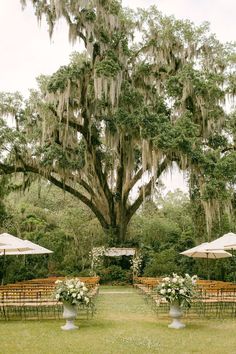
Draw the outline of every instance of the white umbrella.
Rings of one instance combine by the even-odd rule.
[[[38,254],[51,253],[53,252],[49,250],[32,242],[28,240],[23,240],[12,235],[5,233],[4,233],[0,235],[0,255],[4,254],[7,255],[11,255],[32,254]]]
[[[229,253],[223,250],[209,250],[209,244],[210,243],[206,242],[187,250],[180,253],[189,257],[198,258],[203,258],[214,259],[231,257],[233,256]]]
[[[208,264],[208,259],[217,259],[231,257],[233,255],[223,250],[208,250],[209,244],[210,243],[206,242],[187,250],[180,253],[181,254],[189,257],[198,258],[206,258],[207,260],[207,271],[208,277],[209,279]]]
[[[11,254],[14,252],[26,251],[30,251],[32,248],[24,242],[25,241],[21,239],[11,235],[7,233],[4,233],[0,235],[0,255]]]
[[[19,252],[28,251],[32,249],[28,245],[23,242],[25,241],[7,233],[4,233],[0,235],[0,241],[1,245],[0,246],[0,257],[1,255],[4,257],[3,262],[3,268],[2,283],[3,285],[5,270],[5,258],[6,254],[13,254],[13,252]]]
[[[231,247],[233,244],[236,245],[236,234],[230,232],[226,234],[209,243],[207,249],[211,251],[214,250],[235,249]]]
[[[7,233],[4,233],[0,235],[0,256],[2,255],[4,256],[3,269],[3,274],[4,276],[5,268],[5,256],[8,255],[17,255],[34,254],[38,254],[51,253],[53,252],[49,250],[32,242],[27,240],[23,240]],[[2,284],[3,282],[3,277],[2,279]]]
[[[209,250],[223,249],[224,250],[232,250],[236,249],[236,234],[231,232],[230,232],[226,234],[213,241],[209,243]],[[234,283],[235,281],[235,270],[234,272]]]
[[[46,248],[36,244],[28,240],[24,240],[25,248],[26,248],[25,250],[15,251],[6,252],[7,255],[20,255],[25,254],[23,255],[36,254],[49,254],[54,252]],[[1,250],[1,246],[0,248]]]
[[[230,244],[225,246],[224,249],[227,250],[233,250],[231,251],[236,250],[236,243],[234,244]]]

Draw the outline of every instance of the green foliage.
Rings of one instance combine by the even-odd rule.
[[[128,224],[143,202],[156,192],[154,186],[160,182],[162,174],[176,164],[180,169],[188,171],[190,179],[191,203],[202,204],[201,217],[205,212],[206,220],[200,224],[210,233],[215,219],[220,220],[220,216],[230,210],[236,174],[235,153],[235,113],[228,115],[224,106],[225,98],[235,96],[235,44],[221,44],[209,31],[209,25],[205,23],[199,26],[161,14],[156,7],[134,11],[123,9],[120,2],[115,0],[91,1],[85,6],[83,1],[52,0],[49,7],[42,1],[30,1],[39,20],[45,17],[51,34],[56,23],[62,18],[67,22],[69,29],[69,39],[74,42],[78,39],[83,42],[85,51],[80,54],[73,54],[69,65],[60,67],[53,75],[39,77],[39,91],[32,91],[29,100],[24,101],[20,94],[0,93],[1,130],[0,135],[0,174],[13,174],[16,170],[29,176],[28,185],[33,181],[32,175],[40,175],[77,197],[93,212],[106,234],[112,236],[110,243],[124,243],[127,239]],[[163,221],[163,215],[159,215],[160,235],[168,235],[167,245],[173,245],[175,238],[180,240],[182,231],[177,222]],[[15,120],[15,127],[9,128],[2,120],[11,115]],[[133,186],[144,185],[134,197]],[[155,250],[160,248],[156,243]]]
[[[115,265],[110,265],[109,267],[101,269],[98,274],[101,278],[101,283],[104,284],[114,284],[112,285],[123,284],[132,283],[132,271],[123,269],[119,266]]]
[[[116,77],[116,76],[120,70],[120,66],[116,59],[114,58],[113,53],[107,53],[107,57],[103,59],[103,60],[96,64],[95,68],[98,75],[98,76],[113,77],[113,78]]]
[[[167,275],[170,273],[175,272],[178,270],[178,266],[176,263],[176,259],[178,254],[173,251],[172,249],[167,249],[169,250],[164,250],[155,255],[147,265],[145,268],[144,272],[144,276],[150,276],[154,277],[163,275]]]
[[[93,247],[106,245],[107,240],[97,221],[89,210],[75,200],[54,187],[45,184],[42,180],[39,191],[37,184],[33,184],[30,191],[20,195],[15,192],[5,197],[6,211],[6,217],[3,223],[4,227],[2,230],[28,239],[49,249],[53,250],[53,254],[47,255],[31,255],[15,257],[7,256],[5,281],[9,282],[51,275],[91,276],[91,260],[90,253]],[[207,277],[206,270],[206,261],[182,256],[179,253],[207,240],[207,236],[202,234],[200,225],[196,223],[196,214],[199,214],[186,195],[179,191],[175,193],[168,193],[164,198],[160,196],[153,202],[146,203],[144,207],[134,218],[128,231],[128,241],[124,246],[138,248],[142,257],[141,275],[150,276],[160,276],[167,275],[172,272],[195,274],[203,278]],[[104,263],[96,270],[103,283],[121,284],[128,283],[132,280],[130,257],[104,257]],[[217,262],[209,262],[211,278],[233,280],[235,267],[231,260],[221,260]],[[229,231],[232,225],[225,214],[220,223],[215,222],[213,226],[214,234],[219,236]]]
[[[5,220],[6,218],[7,220],[7,215],[6,208],[4,202],[4,197],[9,193],[8,184],[8,180],[6,176],[4,176],[0,178],[0,227],[2,226]]]
[[[15,193],[11,193],[6,200],[6,209],[7,217],[4,223],[4,230],[14,235],[19,235],[23,238],[28,239],[53,251],[51,255],[31,255],[15,257],[6,257],[6,266],[7,272],[5,281],[8,282],[39,277],[45,277],[51,274],[64,275],[78,275],[81,271],[90,272],[84,269],[90,268],[90,259],[89,254],[93,246],[102,242],[104,235],[96,220],[88,210],[80,205],[74,198],[67,196],[62,192],[54,187],[48,185],[41,181],[41,185],[34,184],[31,188],[31,191],[21,195]]]
[[[175,272],[182,274],[188,273],[192,275],[196,274],[201,278],[207,278],[206,263],[206,259],[196,259],[180,255],[181,252],[203,242],[209,241],[206,234],[204,224],[205,220],[201,216],[196,204],[193,205],[186,195],[179,191],[175,193],[169,193],[163,198],[158,197],[156,204],[152,203],[146,203],[144,209],[133,220],[129,232],[129,236],[134,245],[140,249],[143,256],[143,261],[142,274],[146,276],[163,276]],[[234,267],[231,260],[225,260],[216,261],[209,262],[209,267],[212,279],[233,279],[234,275]],[[214,222],[213,228],[214,236],[220,236],[232,229],[234,223],[230,222],[226,215],[222,215],[221,223]]]
[[[71,64],[67,66],[63,66],[52,75],[49,80],[47,86],[49,92],[55,92],[59,91],[64,92],[68,84],[68,81],[72,82],[71,83],[75,82],[80,79],[82,74],[86,67],[86,63],[88,66],[89,64],[84,61],[83,63],[81,59],[80,60],[75,62],[75,60],[73,56],[72,59],[73,60]],[[84,58],[84,56],[81,57]]]

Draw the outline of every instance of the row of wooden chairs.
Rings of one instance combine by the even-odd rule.
[[[53,294],[55,287],[55,281],[59,279],[57,278],[46,279],[38,279],[0,286],[0,318],[9,319],[15,317],[25,318],[30,317],[31,319],[34,313],[35,318],[61,317],[62,311],[62,304],[54,299]],[[80,280],[84,282],[89,289],[89,296],[94,298],[97,295],[99,287],[99,277],[80,277]],[[94,307],[92,302],[90,308],[86,308],[87,317],[94,314]]]
[[[235,288],[236,290],[236,284],[234,283],[221,281],[209,280],[200,280],[202,279],[196,281],[196,283],[199,288],[201,288],[205,289],[205,288],[209,289],[213,288],[214,289],[228,288],[233,289]],[[161,282],[163,278],[159,277],[135,277],[134,280],[135,284],[143,284],[148,287],[153,288],[157,286]]]
[[[213,281],[201,281],[201,280],[197,282],[196,294],[191,308],[191,312],[199,315],[224,317],[229,315],[236,317],[236,284],[227,282]],[[161,280],[160,278],[156,278],[156,284],[153,278],[144,277],[135,278],[137,282],[133,285],[145,296],[146,301],[150,301],[156,311],[161,312],[167,312],[168,307],[168,303],[159,296],[156,291],[156,286]]]
[[[15,283],[12,285],[18,284],[22,286],[26,284],[31,284],[50,285],[55,285],[55,282],[58,280],[63,280],[68,277],[63,277],[59,276],[61,277],[54,277],[42,278],[27,280]],[[98,284],[100,280],[100,277],[96,276],[92,277],[78,277],[79,280],[85,283],[88,285]]]
[[[148,287],[152,287],[151,288],[156,286],[161,282],[162,278],[150,277],[135,277],[134,279],[134,283],[137,284],[137,283],[139,284],[143,284]]]

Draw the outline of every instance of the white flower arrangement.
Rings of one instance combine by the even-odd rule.
[[[195,275],[191,277],[188,273],[183,277],[173,273],[171,276],[163,278],[161,283],[157,287],[157,291],[161,298],[161,299],[165,300],[170,303],[177,301],[180,306],[185,306],[190,307],[191,305],[192,299],[195,293],[195,288],[197,276]]]
[[[58,280],[55,282],[56,286],[54,292],[54,296],[57,301],[67,302],[68,303],[74,305],[83,304],[88,306],[90,302],[90,299],[88,295],[88,289],[83,282],[82,282],[77,278],[70,278],[63,280]]]

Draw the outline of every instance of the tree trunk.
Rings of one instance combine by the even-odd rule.
[[[107,229],[104,229],[105,234],[106,234],[109,241],[109,246],[120,246],[125,245],[126,240],[127,228],[128,225],[123,221],[121,221],[120,224],[116,225],[116,227],[109,226],[111,227]]]

